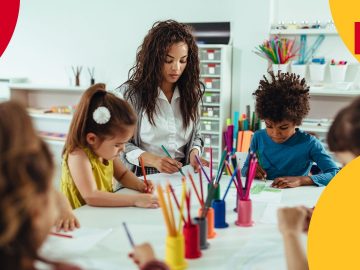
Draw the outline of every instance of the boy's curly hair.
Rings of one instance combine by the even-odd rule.
[[[310,108],[309,103],[309,85],[308,87],[304,79],[300,80],[300,76],[293,73],[280,73],[280,70],[276,76],[272,71],[269,73],[271,77],[271,82],[263,75],[264,79],[259,82],[259,87],[253,94],[256,98],[256,113],[260,119],[267,119],[276,123],[286,120],[293,122],[296,125],[300,125],[303,119],[308,113]]]

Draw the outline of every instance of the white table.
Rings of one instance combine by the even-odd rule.
[[[260,222],[268,203],[253,201],[253,212],[254,226],[249,228],[239,227],[234,224],[237,215],[233,210],[235,203],[235,188],[231,188],[226,200],[227,206],[226,219],[230,226],[225,229],[216,229],[217,237],[209,240],[210,248],[202,251],[202,257],[194,260],[187,260],[189,265],[188,269],[277,269],[275,270],[286,269],[282,239],[276,224],[265,224]],[[112,232],[103,239],[93,248],[79,257],[73,258],[69,261],[78,262],[87,269],[138,269],[127,256],[131,248],[121,223],[126,221],[130,231],[133,236],[135,243],[150,242],[154,248],[158,258],[164,259],[166,230],[165,223],[160,209],[144,209],[131,207],[117,208],[105,208],[84,206],[75,210],[76,215],[79,219],[82,227],[101,228],[113,228]],[[322,188],[311,186],[283,190],[281,204],[289,206],[301,205],[314,206],[323,189]],[[161,174],[148,176],[152,180],[163,183],[166,178],[170,180],[179,195],[180,189],[180,173],[172,175]],[[192,192],[192,215],[196,215],[199,205],[194,192]],[[229,180],[228,176],[223,176],[221,183],[221,194],[223,194]],[[135,191],[122,189],[119,193],[130,193]],[[198,182],[197,175],[194,182]],[[186,172],[190,168],[184,168]],[[189,181],[187,187],[191,186]]]

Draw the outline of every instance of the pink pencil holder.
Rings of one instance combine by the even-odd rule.
[[[238,200],[238,206],[237,210],[238,215],[237,220],[235,223],[237,226],[246,227],[250,227],[252,226],[254,222],[252,220],[252,201],[250,200]]]

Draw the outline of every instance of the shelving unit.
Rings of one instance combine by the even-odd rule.
[[[199,52],[201,73],[200,77],[205,86],[205,94],[203,98],[203,103],[201,107],[201,129],[204,139],[205,147],[203,157],[209,160],[210,158],[210,145],[213,149],[213,166],[216,169],[221,158],[222,146],[224,145],[222,133],[226,124],[226,119],[230,117],[231,99],[231,77],[232,55],[232,46],[226,45],[199,45]]]
[[[271,29],[270,31],[270,35],[322,35],[320,34],[329,35],[338,35],[336,29],[312,29],[308,28],[310,29]]]
[[[29,108],[29,113],[37,130],[41,133],[42,132],[67,134],[70,124],[72,118],[72,114],[51,113],[40,112],[44,109],[47,109],[53,106],[72,106],[78,103],[82,94],[87,89],[82,87],[73,87],[54,85],[46,85],[22,83],[9,84],[10,95],[10,99],[19,101]],[[59,185],[61,169],[61,153],[65,142],[65,138],[53,138],[45,136],[43,138],[50,148],[54,156],[56,166],[55,177],[55,187]]]

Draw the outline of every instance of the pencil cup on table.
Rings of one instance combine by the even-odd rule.
[[[250,227],[252,226],[254,222],[252,220],[252,201],[250,200],[240,200],[242,199],[238,200],[238,212],[237,210],[238,215],[237,220],[235,223],[237,226],[246,227]]]
[[[215,189],[214,198],[212,199],[216,200],[220,200],[220,185],[219,183],[215,185],[217,185],[217,187]],[[207,191],[209,192],[210,187],[212,184],[213,183],[208,183]]]
[[[214,229],[214,209],[211,207],[209,207],[206,215],[207,223],[207,238],[210,239],[214,238],[216,237],[216,233]],[[199,216],[202,216],[202,212],[203,210],[201,207],[199,210]]]
[[[185,258],[189,259],[193,259],[201,257],[200,244],[200,233],[199,224],[195,223],[196,224],[188,224],[184,225],[183,230],[183,232],[185,240]]]
[[[226,224],[226,204],[224,200],[213,200],[212,203],[212,207],[214,210],[214,223],[215,228],[225,228],[229,226],[227,222]]]
[[[194,223],[199,225],[200,244],[200,249],[206,249],[209,247],[209,243],[207,241],[207,236],[208,232],[207,225],[207,219],[205,218],[197,217],[195,218],[194,219]]]
[[[165,261],[169,266],[171,270],[179,270],[186,269],[187,267],[187,261],[186,263],[185,256],[184,237],[182,234],[178,234],[175,236],[168,236],[167,235],[166,240]]]

